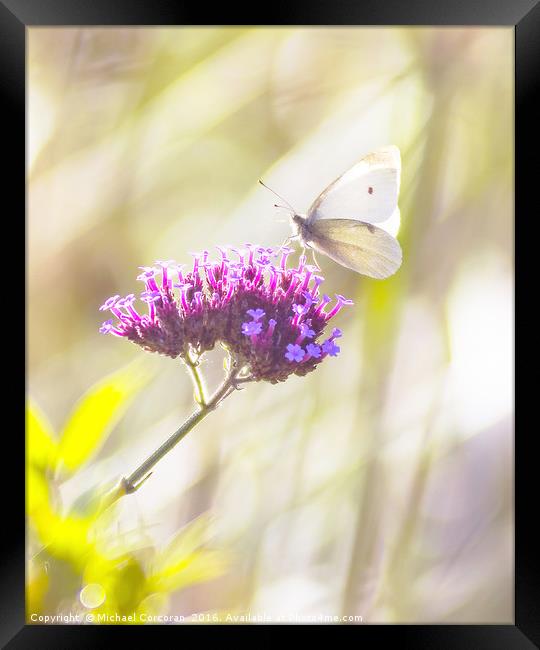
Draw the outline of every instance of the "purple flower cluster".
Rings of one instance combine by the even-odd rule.
[[[248,244],[243,249],[228,247],[219,248],[221,259],[211,261],[208,251],[194,255],[194,265],[187,273],[183,266],[171,261],[159,261],[152,267],[141,267],[139,278],[146,286],[138,298],[147,304],[147,312],[142,314],[134,307],[135,297],[132,293],[126,297],[112,296],[99,309],[111,311],[116,320],[110,319],[103,324],[100,331],[129,339],[146,350],[175,358],[193,352],[199,355],[221,342],[238,360],[241,365],[248,366],[254,380],[283,381],[291,374],[304,375],[311,371],[327,356],[336,356],[340,350],[334,341],[342,335],[336,327],[326,339],[323,330],[344,305],[353,303],[339,294],[333,307],[329,296],[320,294],[320,286],[324,279],[315,273],[320,269],[306,264],[306,258],[302,255],[296,268],[288,268],[287,259],[292,252],[289,248],[270,249]]]

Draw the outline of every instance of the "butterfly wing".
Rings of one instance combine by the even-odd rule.
[[[313,222],[323,219],[352,219],[369,223],[383,222],[390,218],[396,209],[400,183],[401,167],[400,152],[396,146],[386,146],[367,155],[325,189],[313,203],[307,214],[308,222]]]
[[[310,223],[306,223],[303,228],[303,238],[307,244],[326,255],[343,266],[364,275],[378,279],[383,279],[395,273],[401,265],[402,259],[401,247],[396,239],[382,229],[369,223],[346,219],[323,219]]]

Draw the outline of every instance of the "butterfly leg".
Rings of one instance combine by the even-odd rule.
[[[303,253],[305,256],[306,248],[306,247],[310,249],[312,256],[314,266],[316,266],[318,270],[322,270],[321,269],[317,261],[314,248],[307,243],[303,244]]]
[[[311,249],[312,257],[314,265],[315,266],[316,266],[318,270],[321,270],[321,268],[318,263],[315,253],[315,251],[314,249],[310,247]]]
[[[300,237],[297,235],[291,235],[287,237],[281,245],[280,248],[284,248],[285,247],[289,244],[298,239]]]

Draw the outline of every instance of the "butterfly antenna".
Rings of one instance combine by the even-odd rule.
[[[259,183],[264,187],[270,191],[282,201],[286,204],[287,207],[278,205],[275,204],[275,207],[279,207],[282,208],[287,209],[293,212],[293,214],[296,214],[296,212],[289,202],[276,192],[265,184],[261,179],[259,179]]]
[[[289,212],[292,208],[284,205],[282,205],[275,203],[274,206],[276,208],[285,210]]]

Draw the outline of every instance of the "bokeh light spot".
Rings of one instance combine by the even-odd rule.
[[[79,598],[83,606],[89,609],[93,609],[100,606],[105,601],[106,595],[105,591],[101,585],[97,583],[89,583],[80,592]]]

